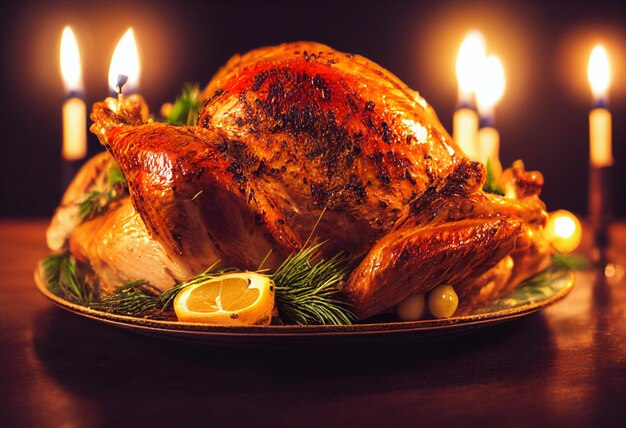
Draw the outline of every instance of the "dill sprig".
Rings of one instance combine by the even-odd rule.
[[[93,218],[100,214],[109,204],[118,199],[126,193],[127,183],[117,163],[112,162],[110,167],[106,175],[102,188],[90,190],[83,200],[78,203],[79,207],[79,214],[82,222]]]
[[[91,290],[85,279],[81,269],[77,269],[77,263],[74,257],[68,253],[60,253],[48,256],[43,262],[44,278],[50,290],[56,294],[59,295],[72,302],[87,305],[93,298]]]
[[[281,318],[284,322],[300,324],[323,324],[336,325],[351,324],[355,317],[345,303],[336,298],[341,289],[342,283],[349,272],[349,264],[346,257],[340,253],[329,259],[322,259],[321,254],[322,242],[305,247],[285,260],[270,277],[274,280],[276,291],[276,303]]]
[[[504,189],[496,183],[497,178],[495,175],[492,163],[489,159],[487,159],[486,166],[486,171],[487,175],[486,180],[483,186],[483,189],[485,192],[497,194],[503,196],[505,195]]]
[[[176,100],[169,114],[164,118],[165,122],[174,125],[186,125],[191,126],[197,123],[200,111],[202,107],[200,100],[200,89],[198,84],[185,83],[180,96]]]

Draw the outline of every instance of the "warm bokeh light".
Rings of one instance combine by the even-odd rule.
[[[476,91],[478,82],[479,81],[486,55],[485,40],[480,32],[473,30],[466,35],[461,45],[457,56],[456,65],[456,73],[459,89],[459,101],[463,103],[468,103],[472,101],[472,94]]]
[[[115,93],[119,75],[124,75],[128,77],[128,81],[124,87],[124,93],[130,93],[135,92],[139,89],[140,67],[140,63],[138,50],[133,29],[129,28],[117,45],[112,58],[109,70],[108,81],[110,90]]]
[[[555,232],[557,237],[564,238],[568,238],[574,235],[576,229],[576,225],[573,219],[569,217],[563,216],[564,217],[559,217],[555,219]]]
[[[574,251],[580,244],[582,237],[582,226],[576,216],[570,212],[565,210],[558,210],[549,214],[549,219],[545,229],[545,235],[547,239],[556,250],[562,252],[566,253]]]
[[[611,78],[610,68],[608,56],[605,48],[601,45],[596,45],[591,52],[588,65],[588,79],[595,100],[606,98]]]
[[[490,55],[484,62],[483,68],[476,91],[476,98],[479,112],[490,112],[503,95],[506,83],[504,71],[503,67],[499,58],[494,55]]]
[[[65,88],[67,93],[82,91],[82,72],[80,55],[78,45],[74,34],[70,27],[66,26],[63,31],[61,39],[60,54],[60,63],[61,73]]]
[[[624,37],[624,27],[608,22],[604,23],[590,23],[574,26],[560,36],[559,44],[554,48],[554,64],[557,68],[555,71],[561,79],[554,82],[567,98],[568,102],[587,105],[590,99],[590,83],[588,77],[589,60],[591,51],[600,42],[609,56],[611,77],[610,82],[609,95],[611,99],[624,99],[626,95],[626,79],[618,78],[626,73],[626,37]],[[507,71],[510,65],[506,61]],[[511,80],[507,72],[507,78]]]

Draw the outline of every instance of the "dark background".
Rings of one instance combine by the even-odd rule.
[[[0,217],[50,216],[61,196],[61,106],[65,96],[58,65],[60,35],[64,25],[72,25],[81,49],[87,106],[107,96],[107,74],[112,51],[128,26],[134,26],[142,62],[141,92],[156,113],[163,102],[173,100],[186,80],[205,85],[216,70],[234,53],[281,42],[307,39],[322,42],[342,51],[362,54],[391,71],[424,96],[433,106],[449,131],[457,94],[454,66],[458,48],[466,32],[475,27],[483,32],[490,52],[501,57],[507,77],[507,90],[497,109],[497,125],[501,134],[501,158],[504,165],[522,157],[528,168],[542,171],[546,180],[543,195],[550,211],[563,207],[583,216],[587,210],[588,142],[588,111],[592,100],[585,73],[589,52],[597,41],[606,43],[614,71],[610,105],[613,116],[614,187],[616,215],[625,216],[626,140],[624,121],[626,110],[626,16],[623,1],[482,1],[346,2],[342,1],[206,2],[176,1],[84,1],[14,2],[2,12],[2,133],[0,161]],[[89,155],[101,150],[95,137],[89,136]]]

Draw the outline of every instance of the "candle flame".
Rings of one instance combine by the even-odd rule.
[[[60,63],[61,73],[65,88],[67,93],[82,91],[82,75],[80,54],[77,41],[73,32],[69,26],[66,26],[63,31],[61,39],[60,54]]]
[[[462,43],[456,61],[456,74],[459,87],[459,96],[461,102],[471,102],[472,95],[476,89],[482,68],[486,55],[486,50],[484,38],[480,32],[473,30],[467,34]]]
[[[504,69],[498,57],[491,55],[485,60],[476,93],[477,102],[479,111],[487,111],[493,108],[503,95],[506,83]]]
[[[116,91],[116,87],[118,82],[118,76],[122,75],[128,77],[128,81],[124,87],[124,93],[136,92],[139,86],[140,66],[138,50],[134,35],[134,30],[130,27],[118,43],[111,60],[108,78],[108,83],[111,91]]]
[[[588,65],[588,78],[594,98],[598,99],[606,97],[611,79],[610,72],[610,67],[607,53],[605,49],[602,45],[596,45],[591,52]]]

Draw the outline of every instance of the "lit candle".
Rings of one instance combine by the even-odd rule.
[[[129,28],[120,40],[117,45],[111,60],[108,77],[108,83],[110,92],[114,97],[121,93],[121,88],[123,85],[125,94],[137,92],[139,88],[140,66],[139,55],[133,29]]]
[[[499,158],[499,148],[500,140],[499,133],[495,126],[495,106],[502,96],[505,88],[505,77],[503,68],[499,59],[495,56],[491,55],[484,61],[484,67],[476,92],[476,97],[480,121],[480,128],[478,132],[477,143],[477,150],[478,160],[486,164],[488,160],[493,172],[497,178],[503,170]]]
[[[610,68],[607,54],[603,46],[598,45],[592,49],[588,66],[588,78],[594,98],[594,104],[589,116],[590,132],[590,164],[594,167],[598,168],[611,166],[613,163],[611,135],[611,115],[607,108],[608,104],[608,91],[610,80]]]
[[[63,105],[63,135],[62,158],[67,161],[78,161],[84,158],[87,152],[86,104],[82,98],[83,92],[81,64],[77,41],[70,27],[65,27],[62,34],[60,52],[60,59],[61,73],[67,95],[67,98]]]
[[[460,47],[456,62],[456,72],[459,92],[458,105],[453,117],[453,138],[462,151],[471,159],[477,159],[476,145],[478,126],[478,116],[474,99],[476,87],[481,71],[482,66],[485,56],[485,43],[481,34],[476,31],[472,31],[465,38]]]
[[[549,214],[549,218],[545,228],[544,234],[546,238],[557,251],[566,253],[574,251],[580,244],[582,237],[582,227],[577,217],[570,212],[565,210],[558,210]]]

